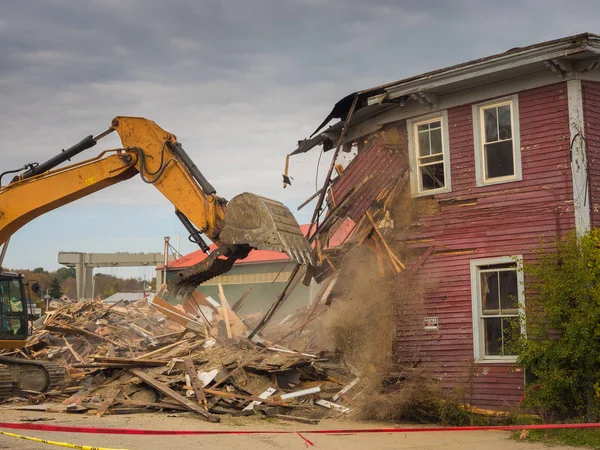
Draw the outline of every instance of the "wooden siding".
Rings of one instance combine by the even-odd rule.
[[[470,262],[476,259],[518,255],[523,255],[525,262],[532,261],[531,249],[540,247],[540,238],[550,241],[574,228],[571,172],[569,158],[570,139],[566,82],[556,84],[518,93],[523,180],[476,188],[472,110],[470,104],[448,110],[452,191],[415,202],[438,201],[439,207],[429,214],[421,214],[413,225],[418,230],[407,235],[414,248],[434,246],[434,251],[415,274],[415,281],[428,288],[424,308],[407,313],[400,307],[397,330],[398,338],[397,353],[400,360],[420,360],[419,367],[426,367],[447,386],[462,385],[474,405],[497,409],[520,400],[525,377],[522,369],[510,364],[474,363]],[[439,331],[423,331],[423,316],[439,317]]]
[[[353,195],[354,199],[348,207],[347,216],[356,221],[360,220],[382,190],[387,187],[391,187],[395,181],[398,173],[402,173],[408,165],[404,154],[389,148],[380,140],[376,140],[369,148],[357,155],[343,173],[338,182],[332,187],[332,192],[327,199],[330,207],[334,207],[339,199],[345,199],[357,186],[362,186]],[[373,174],[377,175],[369,178]]]
[[[584,132],[586,140],[589,176],[589,188],[591,212],[590,218],[592,227],[600,227],[600,82],[582,81],[582,89],[584,120]]]

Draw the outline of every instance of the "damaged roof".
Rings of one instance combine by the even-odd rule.
[[[323,143],[325,151],[333,147],[332,143],[339,137],[347,111],[343,111],[340,105],[347,104],[343,101],[354,94],[359,96],[357,107],[349,123],[348,140],[362,136],[372,131],[357,129],[360,124],[411,102],[429,106],[434,106],[440,96],[507,78],[508,73],[512,76],[524,75],[550,69],[555,72],[587,71],[598,66],[600,51],[600,36],[592,33],[585,33],[523,47],[513,48],[505,52],[481,58],[359,91],[338,101],[329,115],[317,130],[321,128],[334,118],[340,118],[341,120],[320,133],[298,142],[298,147],[291,154],[303,153]],[[349,132],[352,127],[354,132]]]

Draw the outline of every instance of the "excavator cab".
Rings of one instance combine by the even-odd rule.
[[[26,296],[22,275],[3,271],[0,275],[0,348],[14,348],[23,343],[27,339],[28,333],[28,314]]]

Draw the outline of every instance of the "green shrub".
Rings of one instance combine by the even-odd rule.
[[[525,407],[534,408],[546,417],[577,417],[589,421],[597,421],[600,409],[600,230],[594,230],[578,238],[574,233],[537,252],[533,262],[524,265],[525,276],[526,306],[522,321],[526,329],[526,335],[514,340],[518,356],[518,362],[524,366],[533,379],[526,388]]]

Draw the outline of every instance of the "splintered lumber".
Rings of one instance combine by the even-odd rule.
[[[156,380],[141,370],[135,369],[128,369],[134,375],[150,386],[167,396],[173,399],[177,403],[189,410],[198,414],[207,420],[216,423],[220,422],[220,418],[217,416],[205,410],[197,404],[179,394],[164,384]]]
[[[99,335],[95,333],[89,331],[82,328],[79,328],[64,324],[63,326],[48,325],[45,328],[50,331],[54,331],[65,334],[79,334],[95,339],[101,340],[110,343],[114,345],[119,346],[119,344],[105,337]]]
[[[249,295],[254,287],[254,285],[251,285],[242,295],[235,303],[231,308],[232,311],[236,313],[241,309],[246,302],[249,297]]]
[[[116,368],[139,367],[158,367],[166,365],[170,361],[162,360],[134,359],[115,357],[94,357],[94,362],[92,363],[73,364],[72,367],[77,368]]]
[[[199,334],[204,335],[205,331],[204,327],[201,323],[196,321],[190,316],[174,307],[169,303],[155,294],[150,303],[153,307],[170,319],[180,324],[189,330]]]
[[[62,337],[65,343],[65,344],[73,356],[81,363],[85,364],[85,362],[81,356],[76,352],[66,338],[64,336]]]
[[[185,339],[185,340],[175,342],[175,343],[165,346],[151,352],[142,355],[137,358],[141,359],[145,359],[173,348],[184,343],[188,343],[189,339]]]
[[[307,325],[312,321],[324,314],[328,310],[323,310],[322,312],[305,321],[275,342],[271,345],[273,346],[277,345],[289,337],[294,333],[299,330],[303,328]],[[256,354],[247,359],[243,361],[233,370],[229,374],[229,376],[233,376],[233,375],[241,370],[248,364],[252,361],[258,358],[270,348],[266,347]],[[216,382],[213,388],[218,387],[224,380]]]
[[[113,403],[119,395],[121,393],[121,389],[119,389],[114,392],[114,394],[109,396],[99,409],[98,408],[97,415],[98,417],[102,417]]]
[[[204,404],[205,410],[207,407],[207,401],[202,388],[203,387],[200,383],[197,372],[195,368],[193,360],[190,358],[185,358],[183,361],[190,379],[190,382],[195,394],[196,398],[200,404]]]
[[[218,295],[222,306],[223,316],[226,328],[227,336],[228,339],[232,339],[232,335],[231,326],[229,318],[229,306],[226,298],[224,294],[223,288],[221,282],[218,285]]]
[[[398,272],[406,268],[404,264],[397,258],[385,240],[383,236],[369,212],[367,211],[365,214],[369,220],[375,232],[378,236],[380,238],[381,242],[388,253],[389,257]]]
[[[257,397],[231,393],[214,389],[204,389],[205,393],[217,396],[232,398],[249,401],[257,401],[263,403],[267,405],[282,406],[290,406],[290,404],[288,403],[277,401],[273,401]]]

